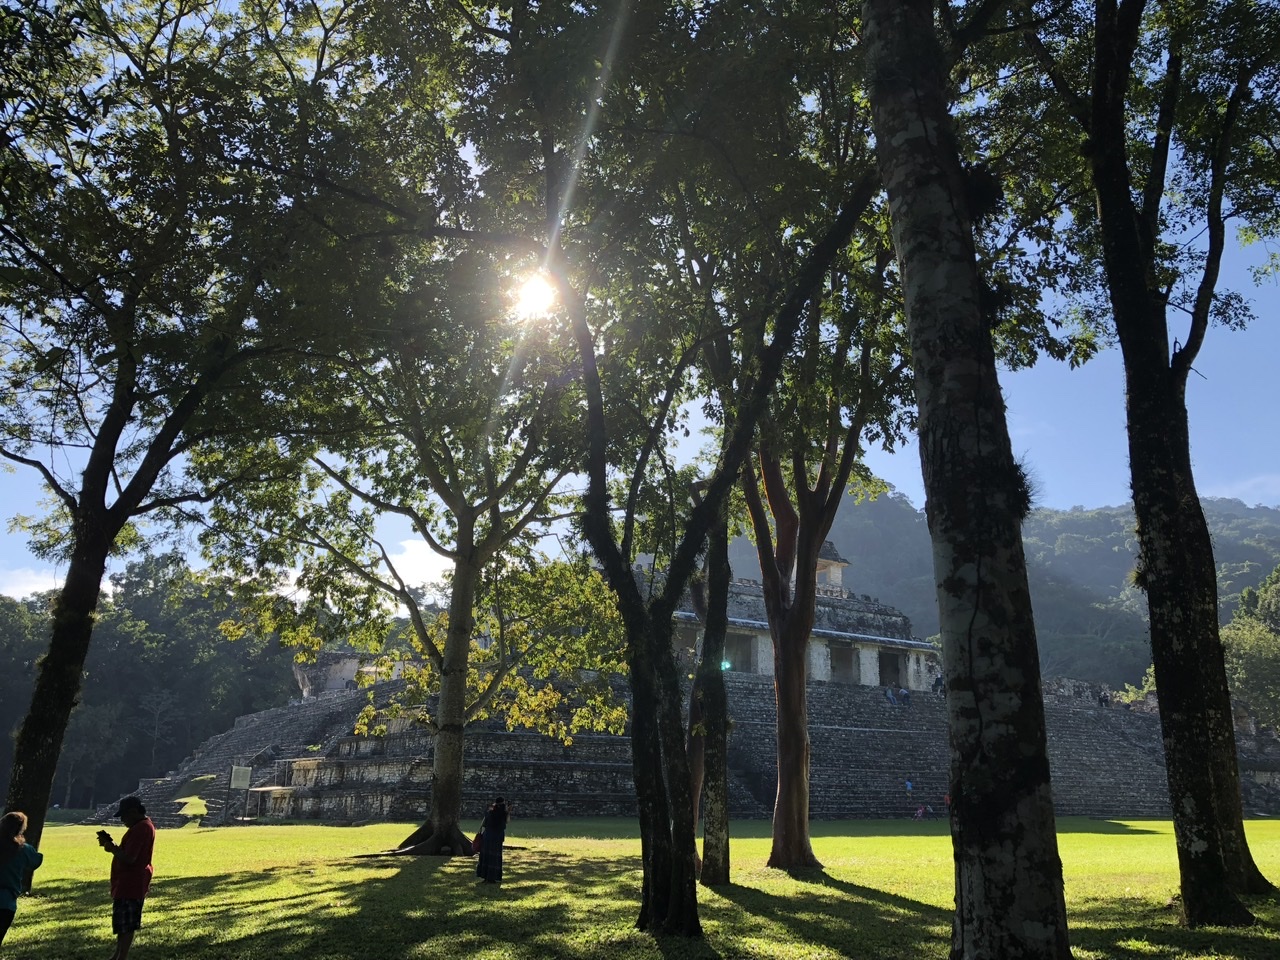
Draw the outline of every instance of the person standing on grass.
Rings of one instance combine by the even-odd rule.
[[[481,843],[477,871],[477,876],[485,883],[500,883],[502,879],[503,857],[503,846],[509,813],[505,800],[499,796],[489,808],[485,815],[481,832]]]
[[[136,932],[140,929],[143,905],[148,892],[153,873],[152,860],[156,829],[139,797],[129,796],[121,801],[115,815],[121,819],[127,829],[121,843],[117,845],[105,829],[98,832],[99,844],[112,855],[110,887],[113,904],[112,927],[117,939],[116,949],[109,960],[126,960]]]
[[[22,891],[27,873],[40,867],[44,856],[24,840],[27,818],[25,813],[14,811],[5,814],[0,820],[0,944],[2,944],[16,913],[18,896]]]

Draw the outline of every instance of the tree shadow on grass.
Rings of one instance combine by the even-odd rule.
[[[1177,912],[1173,907],[1138,898],[1117,898],[1072,905],[1068,911],[1072,946],[1112,960],[1147,960],[1154,956],[1202,957],[1217,960],[1273,960],[1280,955],[1280,907],[1259,898],[1250,900],[1249,905],[1258,917],[1259,924],[1246,928],[1205,928],[1192,930],[1179,925]]]
[[[820,945],[842,955],[895,958],[945,957],[949,951],[951,912],[910,898],[841,880],[821,870],[791,872],[795,888],[782,895],[736,884],[715,888],[716,893],[743,913],[741,920],[725,914],[723,905],[709,904],[708,918],[723,922],[741,936],[768,937],[771,929],[782,928],[794,939]]]
[[[1139,826],[1133,820],[1124,822],[1099,818],[1072,817],[1068,818],[1059,818],[1057,824],[1058,835],[1069,834],[1138,835],[1154,835],[1162,831]],[[1152,824],[1162,822],[1154,819]]]

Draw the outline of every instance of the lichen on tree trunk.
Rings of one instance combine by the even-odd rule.
[[[1012,455],[988,322],[981,309],[979,277],[961,164],[947,105],[946,61],[935,33],[932,4],[924,0],[867,0],[863,8],[863,33],[880,171],[889,199],[893,236],[902,278],[919,410],[919,437],[943,644],[951,747],[952,838],[956,871],[956,910],[953,926],[952,957],[1044,958],[1070,958],[1060,860],[1057,849],[1035,635],[1021,539],[1021,522],[1029,503],[1024,478]]]

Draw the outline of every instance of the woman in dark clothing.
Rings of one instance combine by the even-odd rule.
[[[505,800],[499,796],[485,814],[482,829],[477,874],[485,883],[499,883],[502,879],[503,856],[502,851],[509,815]]]

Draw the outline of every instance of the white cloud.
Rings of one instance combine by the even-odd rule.
[[[398,552],[390,552],[391,561],[405,582],[411,585],[421,585],[438,582],[451,567],[451,562],[430,549],[425,542],[417,539],[405,539],[398,542]]]
[[[16,599],[21,599],[37,593],[59,588],[63,585],[65,575],[51,567],[36,569],[25,567],[21,568],[9,569],[0,568],[0,594]]]

